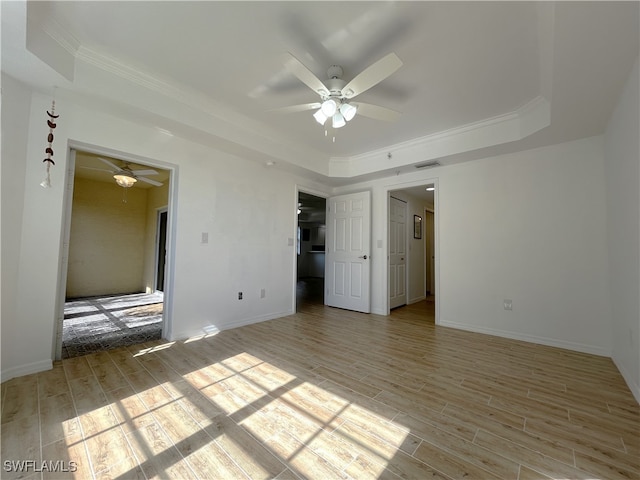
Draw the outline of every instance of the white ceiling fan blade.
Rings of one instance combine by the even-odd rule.
[[[293,113],[311,110],[320,108],[321,104],[317,102],[313,103],[310,103],[295,105],[284,107],[273,109],[269,111],[279,113]]]
[[[289,58],[285,63],[286,68],[305,84],[315,92],[322,95],[328,95],[329,91],[322,81],[293,55],[289,53]]]
[[[357,107],[357,115],[359,115],[378,120],[387,121],[396,121],[400,117],[401,113],[391,109],[384,107],[376,105],[357,102],[359,103],[351,103]]]
[[[118,171],[122,169],[122,168],[118,166],[114,163],[107,159],[100,157],[95,157],[99,160],[108,165],[113,169]]]
[[[342,90],[342,94],[347,98],[352,98],[360,94],[379,83],[391,75],[401,67],[403,63],[395,53],[391,53],[368,67],[347,84]]]
[[[145,175],[156,175],[159,173],[158,172],[152,169],[149,169],[145,170],[132,170],[132,173],[136,175],[136,176]]]
[[[80,165],[77,167],[83,169],[87,170],[91,170],[109,173],[113,173],[112,170],[102,169],[100,168],[88,167]]]
[[[143,182],[148,183],[155,186],[159,186],[158,187],[163,185],[163,183],[143,177],[135,177],[139,180]]]

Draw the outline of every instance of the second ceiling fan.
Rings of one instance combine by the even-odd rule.
[[[328,80],[324,83],[300,61],[296,57],[289,53],[289,58],[285,64],[286,68],[313,91],[320,96],[320,101],[276,109],[277,112],[290,113],[318,109],[313,115],[317,122],[323,125],[330,119],[332,128],[341,128],[357,114],[378,120],[395,121],[401,113],[382,106],[359,102],[352,102],[353,98],[381,82],[398,70],[403,64],[395,53],[390,53],[367,68],[347,83],[342,77],[343,69],[337,65],[330,66],[327,72]]]
[[[100,157],[95,158],[112,168],[109,170],[98,168],[80,166],[80,168],[91,170],[101,171],[110,173],[113,177],[118,185],[125,188],[131,188],[138,180],[155,186],[162,186],[163,183],[147,178],[146,175],[158,175],[157,171],[153,169],[133,170],[130,168],[128,163],[126,163],[121,167],[117,165],[112,161],[108,159]]]

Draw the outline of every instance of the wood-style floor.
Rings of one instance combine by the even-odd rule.
[[[243,479],[352,478],[592,479],[638,478],[640,474],[639,407],[610,359],[435,326],[430,302],[395,310],[390,317],[360,314],[319,306],[309,306],[295,315],[184,342],[158,342],[59,361],[52,370],[2,383],[2,478],[177,478]],[[17,460],[35,460],[28,474],[16,472]],[[77,469],[69,474],[45,470]]]

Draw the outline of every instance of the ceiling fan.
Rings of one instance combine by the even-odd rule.
[[[320,96],[320,102],[309,103],[280,108],[274,110],[283,113],[291,113],[317,109],[313,115],[317,122],[324,126],[330,117],[332,128],[341,128],[357,114],[378,120],[395,121],[401,113],[385,107],[359,102],[351,102],[353,98],[378,84],[397,71],[404,64],[395,53],[391,53],[371,65],[347,83],[342,77],[343,69],[337,65],[330,66],[327,72],[328,80],[324,83],[300,61],[289,52],[289,58],[285,64],[286,68],[302,82]]]
[[[157,171],[152,169],[138,170],[132,170],[127,163],[121,168],[110,160],[99,157],[95,157],[110,167],[111,167],[111,170],[80,166],[80,168],[99,171],[107,172],[111,173],[119,186],[126,188],[132,187],[138,180],[156,186],[162,186],[163,183],[144,177],[147,175],[158,175]]]

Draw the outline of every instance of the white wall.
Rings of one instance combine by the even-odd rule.
[[[611,355],[611,341],[607,259],[603,137],[594,137],[564,144],[470,162],[342,188],[340,192],[372,189],[372,242],[376,253],[372,259],[372,310],[377,313],[386,312],[387,191],[436,181],[436,217],[439,290],[436,286],[437,316],[439,324],[558,346],[601,355]],[[513,300],[513,311],[504,311],[503,299]],[[382,240],[383,248],[377,248],[377,240]]]
[[[30,91],[12,78],[2,74],[2,130],[0,162],[1,190],[1,259],[1,357],[0,364],[4,366],[13,362],[16,365],[23,365],[30,360],[25,357],[13,358],[21,353],[12,347],[16,339],[24,335],[28,330],[21,330],[21,324],[16,321],[18,317],[18,280],[20,264],[19,260],[22,231],[22,221],[24,206],[24,187],[26,168],[27,135],[29,123],[30,99]],[[45,368],[50,364],[50,360],[42,365],[28,366],[24,368]],[[22,370],[16,368],[15,375],[22,375]],[[38,156],[33,162],[38,162]]]
[[[439,186],[440,212],[441,324],[515,337],[602,355],[610,355],[611,345],[607,260],[603,146],[601,136],[461,165],[450,169],[441,177]],[[506,311],[502,304],[505,299],[513,300],[513,311]]]
[[[638,401],[640,402],[640,142],[639,136],[640,128],[639,114],[640,104],[639,92],[640,86],[638,60],[636,62],[609,123],[605,136],[608,245],[610,269],[610,289],[612,313],[612,357]]]
[[[24,214],[2,219],[4,236],[5,227],[21,228],[20,236],[8,235],[13,248],[2,253],[18,259],[14,267],[19,273],[17,283],[7,285],[15,294],[15,315],[2,318],[2,379],[43,369],[51,365],[61,247],[65,168],[68,164],[64,148],[70,144],[83,146],[92,145],[107,149],[113,154],[122,152],[144,163],[174,169],[175,190],[171,193],[175,209],[169,220],[175,249],[171,266],[174,273],[173,296],[166,308],[173,322],[168,332],[171,338],[180,338],[293,313],[294,271],[294,246],[288,246],[288,238],[295,238],[296,212],[296,185],[329,194],[327,187],[242,158],[234,157],[146,126],[59,98],[56,104],[60,117],[54,143],[56,165],[52,172],[52,189],[39,187],[44,173],[41,160],[47,134],[46,109],[50,107],[50,98],[35,93],[32,97],[26,150],[20,143],[20,135],[9,137],[8,122],[3,122],[3,147],[16,152],[12,157],[3,157],[3,167],[18,172],[17,181],[24,177]],[[20,117],[29,106],[29,97],[20,91],[22,87],[3,83],[2,115],[8,118]],[[209,233],[209,243],[201,244],[202,232]],[[266,288],[266,298],[260,299],[260,288]],[[244,301],[237,300],[238,291],[244,291]],[[21,165],[27,165],[24,174],[20,175]]]

